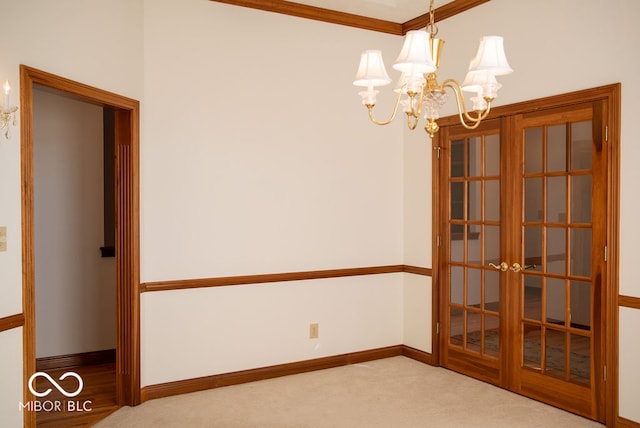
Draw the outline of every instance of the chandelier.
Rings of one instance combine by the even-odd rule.
[[[389,120],[379,121],[374,118],[373,111],[379,91],[374,88],[391,83],[382,59],[381,50],[366,50],[362,54],[354,85],[368,88],[359,94],[372,122],[378,125],[385,125],[393,122],[400,105],[407,116],[407,126],[414,131],[423,112],[426,121],[425,130],[432,139],[440,128],[436,122],[439,117],[439,111],[447,99],[446,87],[450,89],[455,97],[460,122],[466,129],[475,129],[489,115],[491,104],[502,85],[497,82],[496,76],[509,74],[513,72],[507,61],[503,45],[503,38],[499,36],[486,36],[481,39],[476,56],[471,60],[468,72],[462,84],[454,79],[446,79],[440,85],[437,80],[437,71],[444,40],[437,38],[438,29],[434,19],[434,0],[430,0],[429,22],[424,30],[407,31],[401,51],[393,66],[401,74],[394,91],[398,94]],[[473,111],[469,113],[464,98],[463,91],[475,94],[471,99]]]

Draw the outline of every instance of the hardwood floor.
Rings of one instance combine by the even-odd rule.
[[[36,381],[36,390],[42,392],[51,387],[51,393],[47,396],[39,399],[43,407],[37,414],[37,426],[49,428],[58,427],[89,427],[100,421],[119,408],[116,402],[115,363],[108,363],[87,366],[71,367],[46,371],[60,386],[68,391],[75,391],[78,386],[77,380],[71,376],[61,381],[57,380],[66,372],[76,372],[83,380],[83,389],[77,397],[67,398],[59,391],[44,377],[38,377]]]

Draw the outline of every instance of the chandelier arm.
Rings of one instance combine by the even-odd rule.
[[[377,125],[386,125],[390,123],[395,119],[398,109],[402,95],[402,87],[400,91],[399,91],[391,117],[385,121],[379,121],[374,118],[373,114],[373,110],[374,104],[366,104],[368,111],[369,117],[372,122]]]
[[[454,92],[460,120],[463,126],[468,129],[476,129],[482,120],[484,120],[488,115],[490,111],[490,102],[487,102],[487,108],[477,112],[477,117],[472,117],[467,110],[460,84],[454,79],[447,79],[442,83],[441,88],[448,87]],[[471,125],[467,125],[466,121],[471,122]]]
[[[491,101],[486,101],[487,103],[487,108],[481,112],[480,112],[478,117],[478,121],[484,120],[489,114],[491,109]]]
[[[419,121],[419,117],[409,113],[407,115],[407,123],[408,127],[410,130],[414,130],[416,128]]]

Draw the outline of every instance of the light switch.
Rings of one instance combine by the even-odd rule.
[[[315,339],[319,337],[319,324],[317,323],[313,323],[308,327],[310,327],[309,332],[309,338],[311,339]]]
[[[7,251],[7,230],[6,226],[0,226],[0,252],[4,252]]]

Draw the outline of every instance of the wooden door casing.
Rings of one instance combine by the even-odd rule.
[[[116,227],[118,235],[116,257],[117,331],[116,345],[117,359],[116,388],[118,404],[131,406],[140,404],[140,383],[139,282],[139,118],[140,102],[135,100],[42,71],[25,65],[21,65],[21,141],[22,206],[22,226],[23,310],[25,321],[23,332],[23,372],[25,384],[35,371],[36,344],[35,335],[35,289],[33,165],[33,123],[32,110],[34,85],[38,85],[87,102],[116,109],[115,127],[116,131],[115,142],[119,152],[115,167],[117,173],[116,196],[117,200]],[[36,425],[35,412],[25,411],[24,416],[24,427],[31,427]],[[23,399],[25,403],[34,399],[33,394],[25,387]]]

